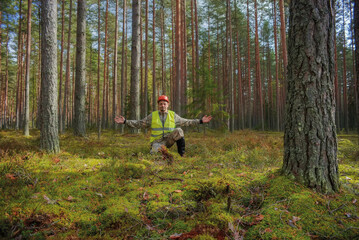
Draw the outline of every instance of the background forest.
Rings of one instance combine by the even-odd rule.
[[[179,34],[175,36],[176,18],[176,7],[174,1],[158,0],[156,1],[141,1],[140,36],[141,43],[140,58],[140,117],[142,118],[156,108],[156,96],[163,94],[170,95],[172,109],[185,117],[198,117],[201,112],[215,116],[212,127],[232,130],[239,129],[283,130],[285,93],[285,77],[284,70],[287,64],[286,47],[286,38],[288,11],[286,1],[181,1],[180,23]],[[90,128],[98,126],[100,121],[103,129],[115,127],[113,117],[120,113],[128,117],[134,107],[130,105],[131,30],[132,14],[131,1],[88,1],[86,19],[86,121]],[[0,105],[1,109],[0,122],[1,128],[24,128],[25,104],[26,47],[27,41],[28,1],[7,1],[1,2],[1,34]],[[336,73],[335,77],[336,99],[336,124],[339,131],[349,131],[355,128],[356,110],[353,31],[353,1],[336,1]],[[58,1],[58,112],[60,133],[71,126],[74,114],[74,96],[76,41],[77,1]],[[41,69],[40,16],[39,2],[35,0],[32,4],[31,25],[31,46],[29,68],[29,106],[31,127],[35,127],[38,114]],[[178,54],[174,51],[176,43],[181,50]],[[181,72],[176,71],[177,64],[181,64]]]

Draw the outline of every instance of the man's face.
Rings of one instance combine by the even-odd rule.
[[[168,102],[166,101],[159,101],[158,105],[159,111],[165,113],[163,112],[167,112],[168,106]]]

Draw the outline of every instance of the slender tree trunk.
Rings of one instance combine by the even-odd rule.
[[[234,93],[235,95],[234,88],[233,72],[232,55],[232,51],[233,53],[232,46],[232,28],[231,9],[230,0],[227,0],[227,5],[228,19],[227,23],[228,25],[228,29],[229,33],[227,43],[229,47],[227,52],[228,56],[228,74],[230,86],[230,131],[233,132],[235,127],[235,123],[234,102]]]
[[[31,10],[32,0],[28,0],[28,17],[27,22],[28,20],[27,27],[27,35],[26,56],[26,69],[25,90],[25,109],[24,134],[25,136],[29,136],[29,117],[30,106],[29,102],[30,100],[29,96],[30,92],[30,61],[31,41]]]
[[[131,59],[131,88],[130,92],[131,98],[131,102],[130,107],[131,111],[130,118],[133,119],[139,119],[140,115],[140,108],[139,85],[140,55],[140,31],[139,27],[140,21],[140,0],[133,0],[132,5],[132,36]],[[133,129],[132,133],[136,133],[140,132],[136,129]]]
[[[195,29],[194,22],[194,0],[191,0],[191,32],[192,50],[192,88],[194,92],[197,89],[195,88],[197,83],[196,82],[196,63],[195,46],[194,29]]]
[[[98,49],[97,76],[97,87],[96,106],[97,114],[96,112],[97,118],[98,137],[99,140],[101,136],[101,128],[100,101],[100,94],[101,90],[100,79],[100,70],[101,52],[101,37],[100,39],[101,32],[100,25],[101,27],[100,16],[100,11],[101,13],[100,4],[100,0],[98,0]]]
[[[255,5],[255,48],[256,68],[256,75],[257,95],[257,100],[259,100],[259,101],[257,104],[257,108],[259,111],[259,115],[261,126],[262,131],[264,131],[264,123],[263,104],[262,88],[261,79],[261,72],[260,63],[259,46],[259,42],[257,16],[257,0],[254,1]],[[259,102],[259,106],[258,105]]]
[[[71,38],[71,28],[72,22],[71,24],[72,6],[72,0],[70,0],[69,19],[68,32],[67,47],[67,51],[66,76],[65,85],[64,98],[62,113],[62,122],[63,120],[62,127],[63,132],[65,129],[65,125],[66,121],[68,124],[68,116],[69,100],[70,76],[70,58]]]
[[[182,47],[181,52],[182,50],[182,63],[181,61],[182,67],[182,72],[181,77],[182,75],[181,82],[181,98],[180,96],[181,102],[181,114],[186,114],[187,99],[186,95],[187,83],[187,38],[186,29],[187,31],[186,24],[186,17],[185,13],[186,7],[186,1],[182,0],[181,7],[181,33]]]
[[[113,114],[111,122],[112,122],[113,129],[116,129],[117,124],[114,121],[115,116],[116,118],[117,102],[117,84],[118,72],[117,68],[118,60],[118,18],[118,0],[116,0],[116,11],[115,30],[115,37],[114,56],[113,76],[113,105],[112,111],[113,109]]]
[[[106,94],[107,88],[106,90],[107,83],[106,76],[107,67],[106,69],[107,59],[107,37],[108,23],[108,12],[109,0],[106,0],[106,4],[105,23],[105,37],[104,56],[104,64],[103,87],[103,92],[102,111],[102,128],[104,128],[106,127],[106,123],[108,119],[106,117],[106,111],[107,113],[106,104]]]
[[[125,110],[126,92],[126,88],[127,80],[125,77],[125,70],[126,66],[125,61],[126,61],[125,50],[125,44],[126,30],[125,32],[126,26],[126,0],[124,0],[123,4],[123,26],[122,45],[122,53],[121,72],[121,115],[124,116],[125,114]],[[124,129],[123,125],[120,127],[121,133],[123,133]]]
[[[147,116],[148,114],[148,24],[149,6],[148,0],[146,1],[145,2],[146,6],[145,13],[145,81],[144,86],[145,84],[144,91],[144,115]]]
[[[42,101],[41,98],[41,58],[41,31],[42,33],[41,26],[41,7],[39,7],[38,10],[39,26],[39,40],[38,38],[39,43],[38,56],[39,56],[38,63],[38,77],[39,81],[38,84],[37,107],[37,114],[36,125],[37,129],[41,130],[41,122],[42,124],[41,115],[41,111],[42,113],[41,106]]]
[[[84,137],[86,134],[85,100],[86,74],[86,0],[78,0],[77,11],[77,39],[76,64],[76,71],[75,94],[75,102],[74,131],[74,135]]]
[[[176,72],[175,87],[176,91],[175,96],[176,97],[174,105],[175,107],[175,112],[177,112],[177,114],[182,114],[180,113],[181,105],[180,107],[181,99],[180,100],[181,92],[181,84],[180,86],[182,75],[181,77],[182,71],[181,72],[182,67],[181,63],[182,57],[182,53],[181,48],[182,50],[181,44],[182,46],[181,35],[181,6],[180,1],[176,1],[176,8],[175,27],[176,25],[175,34],[175,41],[176,45],[175,46],[176,66]]]
[[[57,97],[57,0],[41,0],[41,9],[42,17],[41,15],[42,35],[42,69],[41,67],[42,72],[41,76],[43,80],[41,88],[42,100],[42,122],[40,136],[40,144],[41,148],[49,152],[58,153],[60,150],[58,134]]]
[[[276,130],[279,131],[280,129],[280,101],[279,80],[279,76],[278,78],[279,70],[278,56],[277,37],[277,23],[276,12],[277,14],[276,5],[276,0],[274,0],[273,3],[273,12],[274,18],[273,22],[274,30],[274,34],[275,54],[275,63],[276,89]]]
[[[21,68],[22,44],[21,40],[22,34],[22,0],[20,0],[19,3],[19,20],[18,39],[18,52],[17,67],[18,65],[17,72],[17,82],[16,101],[16,124],[15,129],[18,130],[20,126],[20,99],[21,91],[20,93],[21,75]]]
[[[343,1],[343,101],[344,123],[344,127],[347,134],[349,130],[348,111],[348,106],[347,87],[347,83],[346,60],[346,45],[345,28],[346,24],[345,23],[345,11],[344,0]]]
[[[282,49],[283,67],[284,68],[283,75],[283,82],[284,80],[283,89],[283,96],[284,100],[286,98],[286,94],[285,94],[287,87],[287,67],[288,63],[287,52],[286,33],[285,17],[284,4],[284,0],[279,0],[280,17],[281,21],[280,31],[281,33],[281,41]]]
[[[354,121],[352,122],[356,123],[358,121],[356,111],[358,105],[357,92],[357,88],[356,84],[357,82],[356,65],[355,52],[354,47],[355,43],[354,30],[354,23],[352,5],[352,1],[350,1],[350,17],[351,21],[350,28],[352,44],[351,43],[353,60],[352,63],[352,67],[353,77],[352,81],[353,81],[352,85],[354,88],[354,102],[355,106],[353,119]],[[354,128],[356,127],[354,123],[353,129]]]
[[[153,59],[152,79],[152,88],[153,92],[152,101],[152,110],[155,111],[157,105],[157,101],[156,84],[156,51],[155,28],[155,18],[156,14],[155,9],[155,0],[153,0],[153,57],[152,55]]]
[[[65,19],[64,14],[65,4],[65,0],[62,0],[62,22],[61,27],[62,25],[61,38],[61,44],[60,63],[60,76],[59,91],[58,108],[58,113],[59,121],[58,119],[59,127],[59,132],[60,134],[63,130],[62,121],[62,113],[61,115],[62,110],[61,106],[62,102],[62,90],[63,72],[63,61],[64,43],[64,29]]]
[[[92,90],[93,86],[92,71],[92,51],[93,53],[92,45],[92,41],[90,44],[90,55],[89,62],[88,64],[90,73],[89,76],[88,93],[88,113],[87,111],[88,117],[88,124],[91,128],[92,124],[93,115],[92,102]]]
[[[354,1],[354,25],[355,45],[355,51],[356,75],[357,77],[356,82],[357,92],[356,90],[357,95],[355,96],[358,102],[359,100],[359,56],[359,5],[358,1]],[[359,105],[357,105],[356,114],[357,112],[357,119],[359,119]],[[359,121],[357,121],[357,127],[358,137],[359,135]],[[358,140],[358,145],[359,143],[359,138]]]
[[[164,30],[164,11],[163,0],[161,2],[161,56],[161,84],[162,94],[165,95],[166,95],[165,77],[165,47]]]
[[[197,0],[194,0],[194,4],[195,22],[195,38],[196,52],[195,57],[196,55],[196,71],[200,70],[199,69],[199,37],[198,22],[197,5]],[[196,74],[196,79],[197,85],[196,89],[198,90],[200,85],[199,78],[199,74]]]
[[[337,141],[334,111],[335,105],[334,84],[334,0],[309,0],[305,2],[291,1],[290,6],[289,37],[288,91],[287,95],[284,141],[284,148],[283,173],[296,179],[300,182],[323,193],[335,192],[339,190],[339,180],[337,154]]]
[[[336,108],[335,115],[337,131],[338,133],[340,129],[340,97],[338,81],[338,69],[337,54],[336,33],[334,36],[334,41],[335,67],[335,74],[334,78],[335,92]]]
[[[248,126],[250,130],[251,128],[252,117],[251,106],[251,81],[250,60],[251,62],[250,53],[250,37],[249,18],[249,0],[247,0],[247,76],[248,90],[247,88],[248,94],[248,100],[247,104],[248,104],[247,108],[248,108],[247,112],[248,116]]]
[[[5,83],[4,101],[4,105],[3,116],[4,116],[3,123],[3,128],[6,129],[7,129],[8,125],[7,117],[8,99],[8,88],[9,76],[8,72],[9,54],[9,26],[7,30],[6,45],[6,66]]]

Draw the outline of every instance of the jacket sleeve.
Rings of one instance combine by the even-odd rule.
[[[181,117],[176,114],[175,115],[175,121],[176,127],[185,126],[195,126],[200,124],[200,119],[186,119]]]
[[[152,114],[149,115],[141,120],[127,120],[126,118],[125,125],[134,128],[142,129],[146,128],[150,128],[151,126],[152,118]]]

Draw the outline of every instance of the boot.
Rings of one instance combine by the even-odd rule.
[[[185,140],[182,136],[182,138],[176,141],[178,153],[179,153],[181,157],[183,157],[185,152]]]

